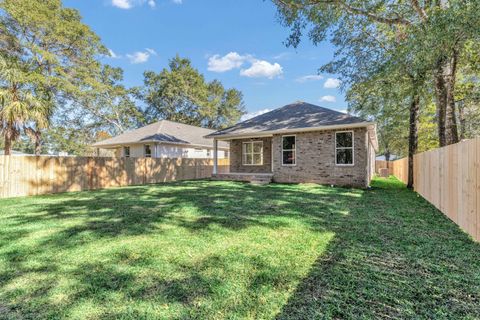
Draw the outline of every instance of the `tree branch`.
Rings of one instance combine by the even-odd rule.
[[[411,0],[411,3],[415,10],[418,14],[424,23],[427,19],[428,19],[428,17],[425,11],[420,5],[418,1],[419,0]]]
[[[306,6],[312,5],[325,4],[332,4],[337,5],[344,9],[349,13],[363,16],[380,23],[384,23],[390,25],[410,25],[411,23],[410,21],[404,18],[397,15],[396,17],[389,17],[381,16],[377,14],[370,12],[366,10],[351,6],[346,1],[342,0],[312,0],[312,1],[305,3]],[[288,3],[284,0],[276,0],[285,6],[290,8],[295,7],[298,9],[303,6],[300,4],[289,2]]]

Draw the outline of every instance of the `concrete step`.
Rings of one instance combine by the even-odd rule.
[[[227,174],[229,173],[226,173],[222,174],[212,175],[212,179],[217,180],[228,180],[241,181],[250,182],[250,183],[259,185],[271,183],[272,181],[273,174],[257,174],[247,173],[243,174],[239,173]]]

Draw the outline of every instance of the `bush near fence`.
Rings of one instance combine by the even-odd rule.
[[[480,138],[466,140],[459,143],[414,155],[414,190],[437,208],[476,240],[480,242]],[[389,162],[390,173],[407,184],[408,176],[408,158]],[[385,163],[377,163],[376,167],[381,168],[385,167]]]
[[[0,156],[0,198],[86,190],[123,186],[155,183],[182,180],[210,178],[213,170],[213,159],[153,158],[116,158],[94,157],[59,157],[37,156]],[[228,159],[218,159],[219,172],[228,172]]]

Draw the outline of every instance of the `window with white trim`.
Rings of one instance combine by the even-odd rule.
[[[296,165],[296,136],[292,135],[294,136],[283,136],[282,139],[282,165],[287,166],[292,166]]]
[[[349,131],[345,132],[335,132],[336,156],[336,165],[354,165],[354,145],[353,147],[354,142],[353,131]]]
[[[126,146],[124,148],[123,146],[124,157],[129,158],[130,156],[130,147]]]
[[[252,141],[248,142],[244,142],[243,145],[243,165],[262,165],[263,163],[263,142],[261,141]]]
[[[151,157],[152,155],[151,150],[151,146],[149,144],[145,144],[147,145],[144,145],[144,156],[147,157]]]

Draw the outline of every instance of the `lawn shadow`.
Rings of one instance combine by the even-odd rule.
[[[208,318],[217,311],[202,303],[206,300],[226,301],[229,297],[224,295],[236,285],[216,275],[229,271],[232,275],[241,270],[256,270],[246,280],[249,291],[235,307],[217,306],[242,317],[252,316],[253,310],[265,304],[262,290],[281,292],[291,287],[292,293],[277,317],[281,319],[336,318],[404,318],[479,317],[480,267],[480,247],[428,203],[393,180],[376,180],[371,191],[308,185],[275,184],[260,186],[242,183],[207,181],[188,181],[29,198],[16,204],[22,211],[7,216],[6,221],[10,227],[0,231],[0,242],[21,241],[32,235],[29,226],[37,224],[50,227],[48,236],[43,237],[30,246],[6,247],[2,254],[4,270],[0,275],[0,307],[4,306],[13,317],[13,310],[24,317],[35,314],[38,318],[68,317],[70,311],[90,302],[107,306],[114,301],[127,301],[148,305],[154,309],[164,305],[177,306],[176,318]],[[276,265],[266,257],[244,255],[240,252],[211,252],[198,260],[179,261],[173,252],[168,274],[147,254],[127,245],[100,260],[80,259],[66,268],[59,260],[49,259],[50,254],[68,252],[99,241],[103,246],[113,240],[117,243],[133,237],[167,235],[168,229],[181,230],[188,237],[208,237],[212,233],[224,233],[226,241],[249,228],[257,228],[265,233],[291,227],[298,223],[313,233],[334,235],[325,252],[312,253],[317,257],[305,278],[298,277],[285,266]],[[148,314],[127,307],[102,309],[99,318],[148,318]],[[73,291],[64,294],[68,297],[54,303],[46,298],[55,293],[59,285],[49,274],[58,275],[74,282]],[[30,277],[37,279],[32,290],[11,288],[10,283],[21,283]],[[5,304],[12,299],[17,303]]]
[[[379,179],[374,182],[372,190],[361,194],[366,208],[354,207],[343,223],[332,229],[336,235],[324,254],[320,255],[311,268],[307,277],[303,278],[276,319],[311,319],[408,318],[427,319],[480,318],[480,244],[475,242],[425,200],[396,180]]]
[[[130,269],[155,270],[155,263],[142,256],[141,262],[120,256],[109,256],[101,261],[77,260],[67,267],[62,265],[61,260],[49,259],[50,256],[61,255],[96,242],[122,241],[127,237],[155,235],[161,234],[168,228],[180,228],[195,236],[202,236],[214,230],[223,230],[233,236],[238,232],[252,227],[270,231],[290,226],[292,219],[317,232],[326,232],[343,217],[343,213],[351,196],[349,189],[324,188],[320,186],[303,190],[297,185],[280,185],[258,186],[242,183],[203,181],[183,181],[173,183],[43,196],[21,199],[14,206],[20,209],[6,216],[5,221],[9,228],[0,229],[0,239],[7,242],[13,239],[19,243],[41,231],[31,226],[45,226],[48,234],[27,245],[20,244],[13,249],[6,248],[2,254],[4,271],[0,272],[0,303],[14,299],[16,304],[6,304],[24,315],[31,314],[47,318],[61,315],[66,316],[80,305],[92,300],[100,304],[107,304],[115,297],[148,303],[177,304],[190,312],[187,317],[197,314],[208,316],[211,311],[194,305],[198,299],[206,299],[219,293],[213,289],[226,285],[213,276],[205,276],[209,269],[227,268],[226,257],[214,254],[206,256],[203,260],[183,266],[174,261],[175,267],[180,269],[182,277],[172,278],[152,272],[146,276],[133,273]],[[269,267],[269,263],[244,257],[243,262],[258,271],[251,280],[251,290],[292,280],[280,277],[287,271]],[[58,302],[54,303],[48,298],[55,294],[61,284],[55,276],[73,281],[75,292],[65,292]],[[30,281],[35,278],[35,286],[28,290],[12,288],[12,283]],[[101,318],[121,317],[131,311],[112,311]],[[20,299],[26,299],[30,303],[25,303]]]

